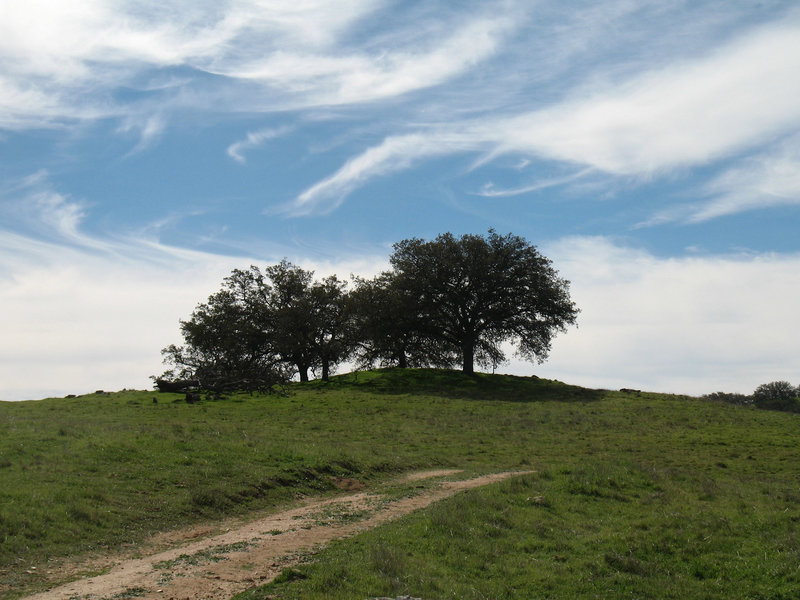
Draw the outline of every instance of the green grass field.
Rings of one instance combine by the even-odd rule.
[[[464,494],[392,524],[337,543],[265,589],[250,591],[243,598],[356,598],[405,594],[425,598],[796,598],[800,587],[799,507],[800,415],[730,406],[686,397],[587,390],[541,379],[422,370],[389,370],[340,376],[327,383],[293,384],[287,397],[238,395],[189,406],[175,395],[136,391],[0,405],[0,597],[12,598],[41,584],[39,574],[65,556],[96,554],[138,542],[157,531],[289,502],[299,494],[334,493],[333,476],[354,477],[370,485],[413,469],[445,466],[480,472],[535,468],[537,473]]]

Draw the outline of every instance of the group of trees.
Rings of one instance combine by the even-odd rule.
[[[286,261],[264,268],[235,269],[224,281],[222,288],[197,307],[189,319],[180,323],[185,344],[169,346],[162,351],[169,369],[160,379],[166,381],[194,379],[200,387],[213,390],[264,389],[295,376],[306,382],[311,371],[326,379],[339,363],[353,360],[358,366],[451,367],[460,364],[464,373],[473,373],[475,365],[498,365],[506,359],[500,344],[511,340],[522,357],[540,362],[546,358],[554,335],[576,321],[578,310],[569,297],[569,282],[559,277],[549,260],[524,239],[510,234],[502,236],[490,229],[487,236],[442,234],[433,240],[409,239],[396,243],[390,259],[391,269],[371,279],[354,278],[351,285],[334,275],[317,281],[312,273]]]
[[[705,398],[741,405],[753,405],[758,408],[791,412],[800,412],[800,387],[795,387],[787,381],[775,381],[757,386],[752,395],[718,392],[706,395]]]

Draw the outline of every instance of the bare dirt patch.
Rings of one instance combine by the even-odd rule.
[[[410,483],[431,478],[455,475],[463,471],[459,469],[441,469],[439,470],[433,470],[414,472],[404,475],[397,480],[398,483]]]
[[[93,560],[92,569],[103,570],[104,574],[80,579],[28,597],[27,600],[98,600],[116,598],[178,600],[201,598],[209,600],[227,600],[239,592],[270,581],[285,568],[298,564],[310,553],[334,539],[348,536],[399,517],[463,490],[486,485],[523,472],[502,472],[464,480],[442,481],[430,486],[422,486],[398,497],[375,491],[361,491],[323,500],[307,500],[297,507],[260,517],[245,523],[230,521],[213,526],[206,525],[158,536],[139,549],[139,557],[114,559],[101,566]],[[457,470],[437,470],[406,475],[395,483],[404,484],[457,474]],[[73,577],[86,570],[86,565],[74,565]],[[342,486],[355,486],[350,481]]]

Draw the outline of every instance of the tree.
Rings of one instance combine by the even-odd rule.
[[[272,285],[272,292],[269,297],[267,309],[269,334],[276,352],[287,362],[296,366],[301,381],[308,381],[308,370],[320,368],[322,380],[328,380],[331,370],[351,354],[352,344],[346,310],[347,300],[346,284],[333,275],[321,281],[313,281],[313,272],[302,269],[284,260],[278,264],[267,268],[266,273]]]
[[[311,311],[308,318],[314,329],[314,346],[321,369],[321,380],[327,381],[333,367],[347,358],[352,352],[353,345],[352,326],[348,309],[348,296],[346,290],[346,282],[339,280],[335,275],[331,275],[320,282],[316,282],[310,287],[309,292]]]
[[[190,379],[198,381],[200,387],[214,391],[268,389],[278,383],[288,381],[290,375],[281,364],[280,357],[276,354],[262,325],[266,299],[271,292],[270,287],[256,267],[247,271],[235,270],[223,281],[223,289],[209,297],[208,301],[197,306],[190,319],[179,322],[185,343],[181,346],[171,345],[163,350],[164,362],[171,368],[161,377],[169,381]]]
[[[394,245],[394,251],[390,259],[395,285],[413,298],[417,329],[424,337],[446,344],[461,355],[463,372],[472,374],[476,360],[481,364],[496,364],[505,359],[500,344],[505,341],[515,342],[519,356],[541,362],[547,357],[555,333],[576,322],[578,310],[569,297],[569,282],[560,278],[549,260],[523,238],[510,234],[502,236],[490,229],[487,236],[465,235],[458,239],[449,233],[439,235],[435,240],[407,239]]]
[[[362,366],[371,366],[377,363],[381,366],[416,367],[451,367],[458,362],[456,354],[443,343],[425,336],[420,329],[415,298],[409,289],[402,289],[393,273],[385,272],[370,280],[356,279],[354,288],[350,295],[350,310],[354,324],[354,334],[356,341],[356,353]]]
[[[800,404],[798,396],[800,396],[800,390],[796,388],[786,381],[775,381],[758,386],[753,394],[753,400],[755,405],[759,408],[787,411],[795,412],[800,410]]]
[[[180,323],[185,343],[182,347],[173,345],[161,351],[172,368],[162,377],[168,381],[178,379],[197,379],[206,389],[263,387],[267,382],[289,380],[295,371],[302,381],[308,381],[309,370],[321,367],[323,379],[327,379],[332,369],[348,356],[351,347],[345,315],[346,297],[345,284],[332,275],[321,282],[313,281],[313,274],[284,260],[267,268],[263,271],[252,265],[249,270],[235,270],[224,280],[223,289],[209,297],[208,302],[198,305],[191,318]]]
[[[308,370],[319,365],[319,357],[315,350],[315,340],[316,326],[309,291],[314,274],[290,263],[284,259],[279,264],[267,267],[265,272],[272,285],[272,289],[266,301],[266,318],[263,325],[277,354],[286,362],[296,367],[300,380],[304,382],[309,380]]]

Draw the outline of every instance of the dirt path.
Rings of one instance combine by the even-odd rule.
[[[308,501],[299,507],[272,514],[243,524],[239,523],[223,532],[210,535],[213,530],[196,528],[171,533],[153,542],[156,546],[172,545],[169,549],[156,551],[142,557],[125,559],[104,566],[105,574],[78,580],[29,597],[25,600],[102,600],[116,597],[169,600],[201,599],[208,600],[228,600],[236,593],[270,581],[285,568],[299,563],[309,552],[329,542],[387,522],[461,491],[489,484],[523,472],[503,472],[465,480],[441,481],[437,485],[412,487],[413,494],[397,498],[375,491],[361,491],[329,499]],[[411,474],[394,483],[402,485],[457,474],[454,469]],[[342,481],[344,487],[358,487],[357,481]]]

